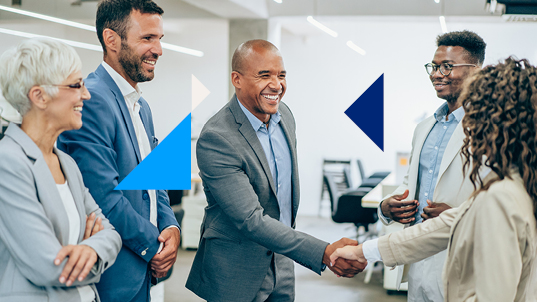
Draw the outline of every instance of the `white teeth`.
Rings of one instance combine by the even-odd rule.
[[[156,63],[156,61],[143,60],[143,62],[144,62],[151,65],[155,65]]]
[[[78,107],[74,107],[74,111],[82,112],[80,111],[82,111],[82,106],[76,106]]]
[[[271,100],[276,100],[278,99],[278,95],[263,95],[263,97],[264,97]]]

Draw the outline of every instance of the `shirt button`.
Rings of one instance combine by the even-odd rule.
[[[278,183],[278,187],[281,187],[280,183],[279,185]]]
[[[447,129],[447,126],[443,126],[443,129]]]
[[[424,193],[425,196],[428,196],[428,193]]]
[[[433,147],[436,149],[434,150],[438,150],[438,146]]]
[[[429,170],[429,173],[432,173],[433,171],[434,170]]]

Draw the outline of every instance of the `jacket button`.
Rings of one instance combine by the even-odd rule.
[[[146,255],[146,250],[145,250],[141,252],[141,255],[144,256]]]
[[[267,253],[267,256],[271,256],[272,255],[272,251],[267,251],[266,255]]]
[[[146,200],[149,198],[149,195],[146,193],[143,194],[143,199]]]

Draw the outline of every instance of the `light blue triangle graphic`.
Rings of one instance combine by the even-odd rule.
[[[119,183],[115,190],[191,190],[191,112],[146,158]]]

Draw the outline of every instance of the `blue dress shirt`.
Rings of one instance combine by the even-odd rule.
[[[422,218],[423,208],[428,206],[427,200],[432,200],[437,180],[443,155],[448,143],[458,124],[464,116],[464,109],[460,107],[451,113],[446,121],[446,116],[449,110],[447,102],[441,105],[434,114],[436,122],[427,137],[423,145],[420,155],[418,177],[417,183],[418,183],[416,195],[419,202],[419,210],[416,214],[414,224],[422,222]]]
[[[266,125],[256,117],[247,109],[246,109],[239,100],[239,105],[251,124],[261,144],[270,168],[273,180],[275,185],[280,212],[280,217],[279,221],[291,228],[292,214],[292,189],[291,185],[292,167],[291,156],[286,137],[280,125],[281,114],[278,112],[270,117],[268,130]]]

